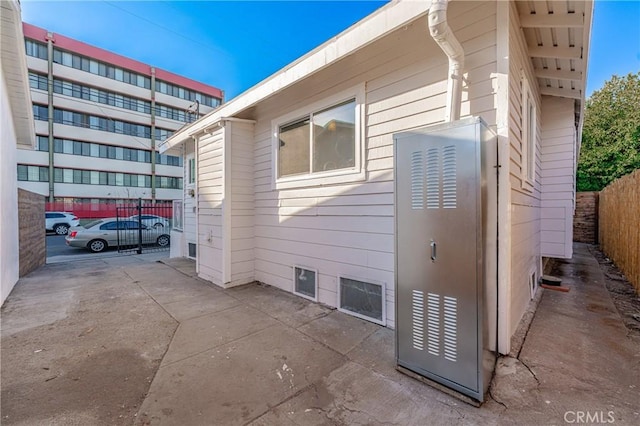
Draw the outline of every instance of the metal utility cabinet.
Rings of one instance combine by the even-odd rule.
[[[395,154],[396,264],[396,354],[398,369],[414,376],[420,377],[482,402],[492,376],[495,363],[497,322],[497,177],[498,169],[496,137],[480,118],[471,118],[394,135]]]

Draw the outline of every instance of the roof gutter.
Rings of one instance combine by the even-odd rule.
[[[445,122],[450,122],[460,119],[462,87],[462,70],[464,66],[464,51],[461,45],[454,35],[448,24],[447,19],[448,0],[433,0],[428,15],[428,23],[430,32],[432,37],[447,56],[449,60],[449,65],[446,106],[445,115]]]

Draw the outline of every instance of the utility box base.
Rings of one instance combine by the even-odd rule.
[[[444,393],[460,400],[466,403],[475,407],[480,407],[482,403],[472,398],[449,387],[445,386],[438,382],[430,379],[414,372],[411,370],[398,365],[396,366],[396,370],[425,384],[430,386]]]

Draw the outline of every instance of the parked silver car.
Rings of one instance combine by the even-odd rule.
[[[73,213],[65,212],[45,212],[45,227],[46,231],[53,231],[59,235],[66,235],[70,227],[74,227],[79,225],[79,220]]]
[[[145,225],[150,227],[159,228],[166,227],[170,226],[170,221],[163,217],[155,215],[149,214],[144,214],[143,212],[141,222]],[[138,220],[138,215],[134,215],[127,218],[133,220]]]
[[[136,220],[126,219],[107,218],[94,221],[83,226],[71,228],[65,240],[67,245],[74,247],[79,247],[86,248],[93,252],[100,252],[109,247],[126,246],[137,246],[141,227],[142,240],[142,244],[156,244],[164,248],[170,244],[170,237],[167,233],[168,229],[150,227],[140,223]]]

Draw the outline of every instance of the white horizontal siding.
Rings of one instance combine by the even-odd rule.
[[[539,139],[540,141],[540,98],[536,80],[528,54],[528,50],[515,5],[512,1],[510,5],[509,34],[509,132],[510,153],[509,163],[511,190],[511,274],[509,336],[515,331],[531,299],[529,280],[532,272],[540,274],[540,189],[541,185]],[[535,177],[532,190],[528,190],[524,178],[524,150],[522,134],[525,130],[522,127],[522,90],[521,77],[523,72],[529,82],[530,89],[537,108],[537,129]]]
[[[572,254],[573,226],[572,220],[574,211],[575,191],[576,140],[577,136],[574,113],[574,100],[544,96],[542,100],[541,169],[541,256],[564,258],[571,258]]]
[[[293,290],[293,265],[302,265],[318,269],[319,301],[331,306],[337,306],[337,276],[344,275],[386,284],[387,325],[394,327],[394,247],[393,134],[441,122],[444,116],[447,64],[447,59],[430,38],[425,21],[418,27],[412,27],[380,42],[379,49],[369,48],[367,54],[348,59],[350,66],[321,72],[308,82],[299,96],[279,95],[265,105],[257,105],[254,154],[255,201],[255,279],[289,291]],[[280,190],[273,190],[271,120],[346,89],[366,83],[366,162],[367,178],[364,182]],[[462,115],[480,115],[491,125],[495,124],[495,3],[453,2],[450,9],[451,24],[467,52],[466,63],[466,86],[463,96]]]
[[[188,243],[197,244],[196,231],[196,199],[194,194],[193,198],[189,193],[191,189],[195,190],[195,185],[189,185],[188,180],[189,166],[186,160],[188,155],[194,154],[195,147],[193,142],[185,143],[185,152],[183,172],[184,192],[184,206],[183,229],[185,244],[183,252],[186,257],[188,254]]]
[[[222,207],[224,186],[222,173],[223,165],[223,149],[224,127],[211,134],[206,134],[197,141],[198,157],[197,177],[198,185],[198,247],[197,260],[199,267],[199,275],[203,278],[207,279],[218,285],[223,285],[223,272]]]
[[[230,160],[226,166],[231,168],[230,175],[231,179],[228,185],[227,195],[231,204],[230,213],[230,257],[230,282],[224,286],[231,286],[245,284],[254,280],[254,217],[255,213],[254,188],[254,153],[253,149],[254,139],[253,124],[240,122],[229,122],[225,125],[230,133],[228,149],[230,153]]]

